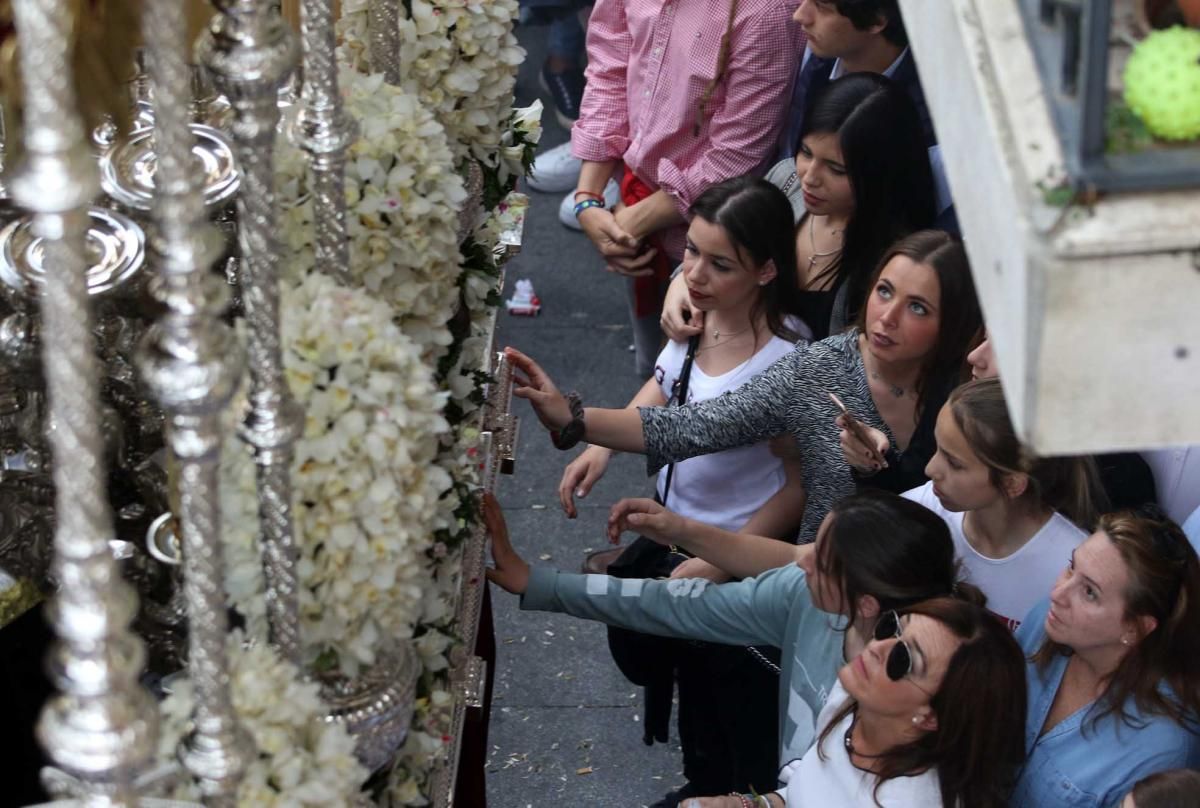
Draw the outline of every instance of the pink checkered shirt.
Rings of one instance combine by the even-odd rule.
[[[772,154],[805,42],[801,27],[789,19],[800,0],[738,0],[726,73],[709,101],[698,137],[692,134],[699,100],[717,70],[720,42],[726,31],[731,0],[597,0],[590,18],[587,39],[589,66],[580,117],[572,129],[572,154],[591,161],[621,160],[646,184],[669,192],[684,215],[695,197],[716,182],[762,169]],[[677,259],[682,255],[684,227],[661,233],[664,249]]]

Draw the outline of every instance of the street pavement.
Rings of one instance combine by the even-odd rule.
[[[496,679],[486,769],[489,808],[635,807],[647,805],[682,783],[681,760],[673,725],[670,745],[642,744],[641,691],[622,677],[609,656],[604,625],[561,615],[519,611],[518,599],[492,587],[497,645]],[[563,390],[578,390],[590,406],[624,406],[644,381],[635,375],[623,280],[607,272],[587,238],[562,226],[556,218],[561,195],[532,193],[521,254],[508,265],[505,297],[517,279],[529,278],[542,304],[541,315],[530,318],[500,314],[497,346],[512,345],[538,360]],[[516,549],[530,562],[576,572],[586,552],[607,547],[604,528],[609,506],[623,496],[651,496],[654,490],[641,456],[616,456],[603,480],[578,504],[579,518],[568,521],[557,502],[557,486],[564,465],[579,452],[557,452],[525,402],[513,399],[522,424],[514,477],[502,477],[498,492]],[[520,71],[517,92],[520,106],[540,96],[545,104],[543,149],[565,142],[569,134],[558,126],[537,78],[544,52],[545,28],[523,28],[518,35],[530,54]]]

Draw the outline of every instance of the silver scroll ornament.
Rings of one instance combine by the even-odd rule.
[[[316,265],[319,271],[346,282],[349,278],[350,256],[346,220],[345,180],[344,175],[346,150],[356,137],[356,125],[344,112],[338,85],[332,0],[304,0],[301,7],[301,30],[303,42],[303,78],[300,109],[294,121],[291,134],[295,142],[309,154],[310,185],[316,226]]]
[[[296,548],[293,527],[290,477],[294,443],[302,431],[303,417],[284,380],[280,334],[279,263],[281,250],[277,237],[273,161],[275,131],[279,119],[278,90],[297,63],[298,47],[294,36],[272,0],[215,0],[219,12],[197,43],[199,59],[208,69],[218,89],[229,99],[235,112],[231,128],[237,160],[244,176],[237,202],[241,264],[242,300],[249,328],[248,351],[251,377],[250,410],[241,435],[255,450],[264,570],[267,590],[267,611],[272,643],[291,661],[300,663]]]
[[[207,222],[203,196],[195,171],[195,130],[189,127],[190,72],[183,58],[186,51],[186,21],[181,4],[157,1],[147,5],[144,27],[150,76],[154,90],[154,227],[148,244],[160,274],[154,291],[165,311],[146,334],[136,360],[142,377],[162,406],[166,417],[166,436],[176,471],[174,526],[182,549],[184,597],[188,616],[188,667],[196,693],[191,732],[180,750],[181,761],[198,782],[208,805],[232,805],[242,776],[254,752],[250,740],[237,723],[230,688],[226,642],[229,630],[224,588],[218,483],[222,413],[230,405],[244,362],[231,328],[219,319],[228,297],[224,280],[210,269],[222,252],[221,236]]]
[[[79,785],[86,805],[135,805],[134,779],[151,762],[157,738],[157,712],[151,697],[136,681],[144,662],[144,647],[127,628],[136,611],[136,595],[121,579],[108,545],[114,534],[108,499],[99,406],[99,368],[94,349],[85,267],[86,210],[99,187],[76,104],[69,53],[73,14],[63,0],[15,0],[12,10],[20,39],[20,72],[25,104],[23,165],[9,186],[14,200],[33,213],[32,232],[43,240],[47,256],[42,301],[42,350],[50,414],[56,511],[54,575],[60,584],[49,609],[59,640],[48,664],[58,692],[44,707],[36,733],[54,763]]]
[[[401,82],[400,61],[400,36],[399,32],[400,0],[369,0],[368,13],[369,58],[371,70],[377,73],[383,73],[384,81],[389,84],[398,86]]]

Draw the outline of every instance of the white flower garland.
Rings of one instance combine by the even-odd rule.
[[[423,663],[425,696],[416,701],[414,720],[408,740],[389,776],[389,803],[396,806],[425,805],[422,790],[433,767],[442,757],[449,735],[453,703],[448,676],[448,654],[458,643],[453,611],[461,589],[462,548],[449,549],[435,545],[432,575],[425,582],[424,608],[417,647]],[[484,352],[490,342],[498,269],[493,263],[494,273],[469,269],[463,282],[464,302],[470,317],[469,335],[464,339],[455,365],[447,375],[447,384],[460,415],[459,424],[446,436],[437,462],[459,484],[440,501],[441,521],[452,526],[452,533],[469,528],[455,516],[462,504],[457,491],[480,487],[479,416],[482,384],[476,371],[487,364]],[[529,203],[523,194],[511,193],[487,218],[473,237],[495,262],[502,261],[503,247],[499,242],[501,234],[514,228]]]
[[[244,634],[236,630],[229,638],[232,700],[242,728],[246,729],[258,750],[237,790],[237,804],[246,808],[294,808],[354,805],[369,774],[354,757],[355,742],[341,724],[326,723],[318,685],[301,677],[298,668],[285,661],[266,643],[246,644]],[[174,760],[180,742],[189,730],[195,694],[190,679],[179,679],[161,706],[162,721],[160,727],[158,757],[164,763]],[[197,785],[188,781],[175,789],[174,798],[198,801],[202,798]]]
[[[400,20],[400,70],[403,86],[419,97],[446,129],[457,162],[468,156],[495,167],[500,139],[510,111],[517,67],[526,56],[513,33],[513,23],[518,11],[517,0],[408,0],[411,12]],[[363,72],[369,71],[367,0],[346,0],[338,26],[344,60]]]
[[[297,444],[293,476],[303,646],[306,662],[336,666],[349,675],[371,662],[384,639],[414,636],[423,667],[422,691],[409,740],[388,777],[391,804],[423,806],[429,773],[444,752],[453,700],[448,684],[449,652],[456,643],[453,609],[460,587],[461,551],[451,541],[466,529],[462,493],[478,485],[477,414],[498,275],[494,261],[464,261],[457,244],[458,211],[467,197],[454,167],[469,157],[479,160],[502,187],[524,171],[539,133],[540,108],[511,112],[515,67],[524,56],[511,32],[517,1],[412,0],[412,14],[401,23],[405,85],[399,89],[359,70],[343,69],[340,79],[348,113],[360,123],[360,138],[349,150],[346,179],[353,290],[314,273],[312,200],[308,196],[305,153],[283,142],[277,150],[277,186],[284,242],[292,254],[285,268],[282,297],[284,360],[289,386],[307,413],[305,434]],[[252,456],[241,443],[232,442],[221,466],[229,602],[244,615],[250,636],[267,636]],[[473,238],[489,257],[500,254],[497,241],[521,211],[521,195],[512,195],[490,211]],[[343,7],[343,64],[363,66],[366,1],[348,0]],[[275,730],[259,764],[272,771],[294,759],[288,748],[304,746],[296,727]],[[470,326],[454,346],[448,324],[461,297]],[[435,389],[432,365],[452,350],[442,368],[445,392]],[[450,431],[440,412],[448,399],[454,401],[457,425]],[[273,711],[277,703],[267,691],[257,693],[264,710]],[[267,781],[255,774],[247,789]],[[288,776],[288,788],[304,785]]]
[[[345,178],[351,259],[350,272],[355,282],[390,305],[403,333],[418,343],[426,358],[433,361],[444,352],[451,340],[446,324],[456,301],[460,259],[457,230],[457,211],[467,199],[442,127],[416,96],[382,81],[382,76],[342,69],[339,79],[348,112],[358,123],[361,134],[348,150]],[[293,255],[285,271],[294,283],[315,267],[313,203],[307,188],[307,155],[296,146],[281,142],[277,152],[277,196],[282,210],[280,221],[285,246]]]
[[[307,413],[304,435],[296,444],[292,479],[296,538],[299,549],[301,635],[305,660],[337,665],[350,676],[372,662],[384,638],[409,638],[421,613],[422,592],[439,500],[452,483],[449,475],[435,463],[441,435],[449,428],[441,414],[447,395],[438,391],[416,345],[392,322],[392,308],[363,290],[343,288],[326,276],[312,274],[282,291],[284,364],[289,387]],[[229,602],[245,616],[254,636],[265,637],[264,587],[258,549],[252,456],[247,448],[234,445],[227,449],[221,472]]]
[[[470,321],[445,380],[458,420],[451,433],[445,436],[438,462],[456,482],[456,487],[440,501],[441,523],[449,528],[444,535],[459,537],[470,527],[457,516],[463,504],[458,492],[479,488],[482,459],[479,452],[479,415],[483,394],[483,376],[477,371],[491,364],[485,353],[491,340],[494,313],[499,303],[500,268],[507,259],[507,248],[501,242],[504,235],[519,228],[528,206],[528,197],[512,191],[491,210],[468,242],[461,282],[462,300]],[[423,602],[426,607],[420,625],[417,647],[423,662],[422,697],[417,700],[410,735],[389,775],[388,803],[397,806],[419,806],[427,804],[424,794],[430,773],[444,756],[446,744],[455,740],[449,736],[454,701],[450,691],[448,654],[458,643],[454,611],[461,589],[462,547],[448,548],[439,542],[434,549],[433,571],[426,582]],[[531,107],[510,111],[496,172],[496,181],[507,185],[512,178],[524,174],[541,134],[541,103],[536,101]]]

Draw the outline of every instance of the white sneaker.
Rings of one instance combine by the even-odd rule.
[[[536,156],[527,183],[532,190],[545,193],[559,193],[576,188],[581,171],[582,161],[571,154],[569,141]]]
[[[578,231],[582,229],[574,213],[575,200],[573,191],[564,197],[559,207],[559,220],[565,227]],[[619,187],[615,180],[610,179],[606,185],[603,192],[606,208],[611,209],[620,201],[620,192]]]

